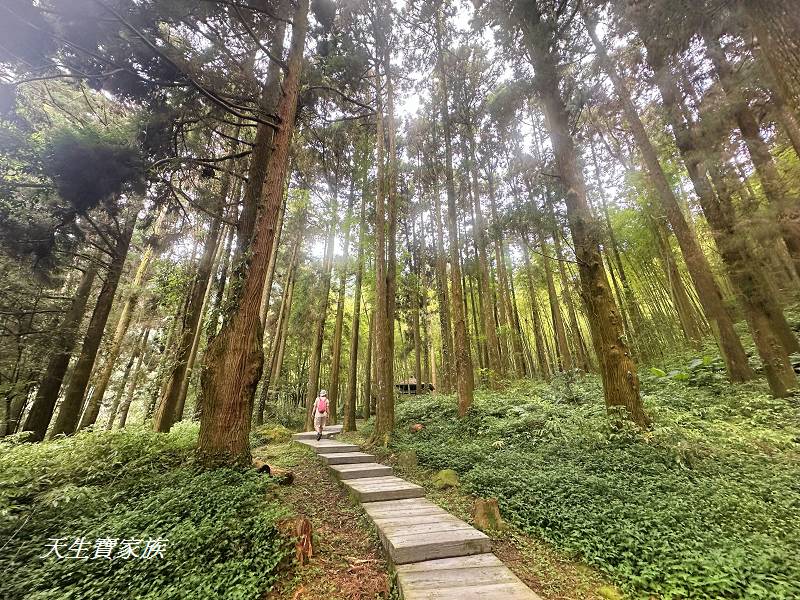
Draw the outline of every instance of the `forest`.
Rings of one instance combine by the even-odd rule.
[[[497,527],[486,527],[495,555],[539,599],[800,599],[800,4],[789,0],[0,0],[0,291],[0,598],[18,599],[185,598],[279,599],[508,598],[505,593],[412,594],[375,523],[293,434],[313,431],[321,389],[327,390],[327,426],[342,426],[335,441],[356,446],[424,490],[431,502],[482,531],[477,506],[496,506]]]

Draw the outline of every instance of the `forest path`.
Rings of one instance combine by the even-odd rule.
[[[424,488],[392,475],[392,468],[378,463],[374,456],[360,452],[358,446],[330,439],[342,430],[340,425],[324,429],[325,438],[317,442],[315,432],[300,433],[293,436],[296,442],[312,447],[330,471],[361,504],[378,531],[381,542],[397,574],[397,583],[404,600],[470,600],[474,598],[494,600],[542,600],[491,552],[490,541],[486,535],[424,498]]]

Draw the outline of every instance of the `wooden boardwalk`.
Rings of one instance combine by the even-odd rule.
[[[368,516],[376,526],[382,544],[396,571],[399,589],[404,600],[542,600],[491,553],[490,540],[486,535],[424,498],[424,488],[394,476],[391,467],[377,463],[374,456],[360,452],[357,446],[329,439],[341,430],[341,425],[324,429],[324,439],[317,441],[315,432],[296,434],[294,440],[313,448],[332,473],[363,506]]]

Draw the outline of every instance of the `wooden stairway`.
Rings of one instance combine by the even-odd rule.
[[[342,429],[333,427],[322,430],[328,438],[317,441],[315,432],[296,434],[294,440],[314,449],[333,474],[363,506],[368,516],[376,526],[383,546],[397,573],[397,581],[402,597],[408,600],[542,600],[491,553],[490,540],[486,535],[424,498],[424,488],[393,475],[393,468],[377,463],[374,456],[360,452],[358,446],[329,439]]]

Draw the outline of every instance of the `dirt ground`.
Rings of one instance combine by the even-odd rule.
[[[276,495],[299,516],[305,516],[311,521],[313,534],[313,554],[308,562],[280,581],[276,589],[265,596],[265,600],[368,600],[393,598],[388,564],[382,556],[378,536],[361,508],[352,502],[344,490],[330,475],[310,450],[296,444],[271,444],[254,450],[254,456],[274,465],[293,470],[295,483],[277,488]]]

